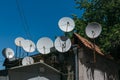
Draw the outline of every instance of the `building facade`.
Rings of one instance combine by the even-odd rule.
[[[109,56],[109,57],[103,54],[97,45],[93,45],[93,43],[92,43],[79,35],[75,33],[74,36],[76,40],[74,41],[78,42],[74,44],[78,44],[79,48],[78,49],[78,72],[77,76],[78,74],[78,79],[76,80],[120,80],[119,78],[119,74],[120,66],[115,62],[111,56]]]
[[[8,73],[9,75],[9,80],[60,80],[61,78],[61,73],[59,71],[52,67],[44,63],[38,62],[39,63],[30,64],[32,65],[20,66],[14,67],[9,69]]]
[[[101,51],[99,47],[81,36],[75,33],[74,32],[73,41],[73,45],[70,50],[66,53],[62,53],[56,52],[53,54],[45,55],[47,56],[42,56],[42,58],[44,57],[44,62],[40,62],[41,58],[41,56],[40,55],[34,56],[32,57],[36,60],[34,64],[23,66],[20,64],[19,60],[17,61],[13,61],[13,64],[10,60],[10,63],[7,59],[4,64],[5,65],[6,65],[7,70],[4,70],[0,71],[0,80],[120,80],[119,76],[120,72],[120,67],[118,63],[114,61],[112,57],[107,55],[104,55]],[[13,65],[8,65],[11,64]],[[15,63],[17,64],[14,64]],[[6,74],[3,74],[4,73]]]

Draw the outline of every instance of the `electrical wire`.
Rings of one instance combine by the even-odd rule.
[[[26,18],[24,14],[24,10],[23,9],[21,5],[20,7],[20,3],[19,0],[16,0],[17,7],[19,12],[20,18],[21,16],[21,20],[23,24],[23,25],[26,35],[28,38],[29,39],[33,38],[32,37],[30,33],[29,26]]]
[[[27,37],[27,38],[32,40],[32,37],[29,29],[29,25],[25,15],[24,12],[22,5],[20,5],[20,0],[16,0],[17,9],[18,9],[20,17],[21,17],[21,22],[22,20],[24,30]],[[20,53],[19,57],[21,55]]]

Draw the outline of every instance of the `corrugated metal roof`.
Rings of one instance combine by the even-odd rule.
[[[100,49],[97,45],[93,45],[93,43],[84,38],[78,34],[76,33],[73,34],[78,38],[79,42],[80,41],[88,48],[92,50],[95,50],[98,54],[103,55],[104,55]]]

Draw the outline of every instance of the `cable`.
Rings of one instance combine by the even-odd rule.
[[[24,12],[22,6],[20,6],[20,4],[19,0],[16,0],[17,7],[19,12],[19,14],[23,23],[24,28],[26,35],[28,38],[29,39],[31,39],[32,38],[29,30],[29,26],[26,18],[24,14]]]

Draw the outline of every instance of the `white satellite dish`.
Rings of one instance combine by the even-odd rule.
[[[48,78],[44,77],[40,77],[40,80],[50,80]]]
[[[41,53],[43,54],[47,54],[50,53],[50,50],[53,46],[53,42],[50,38],[46,37],[42,37],[44,38],[40,38],[38,41],[36,45],[37,46],[37,50]]]
[[[9,59],[14,57],[14,51],[10,48],[4,48],[2,52],[2,53],[4,57]]]
[[[29,80],[51,80],[45,77],[43,77],[37,76],[39,77],[36,77],[28,79]]]
[[[22,65],[29,65],[34,63],[34,61],[32,57],[27,57],[29,56],[25,57],[24,57],[22,61]]]
[[[74,19],[72,19],[68,17],[64,17],[60,19],[58,23],[59,28],[63,31],[65,32],[69,32],[73,30],[75,26],[75,24],[73,20]]]
[[[29,40],[22,40],[21,42],[23,49],[27,52],[34,52],[35,50],[35,45],[33,41]]]
[[[89,23],[87,26],[85,31],[87,36],[90,38],[94,38],[93,39],[99,36],[102,30],[102,28],[100,24],[96,22],[91,22],[93,23]]]
[[[55,44],[55,47],[57,51],[62,52],[67,52],[71,47],[71,40],[68,38],[64,36],[60,36],[62,37],[57,37],[54,44]]]
[[[19,37],[15,39],[15,42],[16,46],[23,47],[21,45],[21,41],[25,39],[21,37]]]

